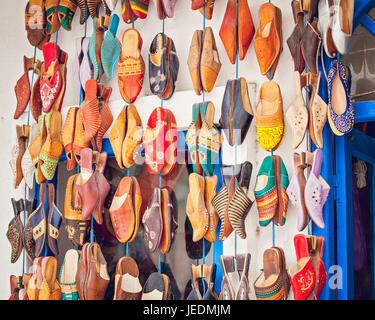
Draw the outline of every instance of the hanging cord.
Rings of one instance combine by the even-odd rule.
[[[275,219],[276,218],[272,219],[272,246],[275,247]],[[272,158],[274,154],[273,151],[273,147],[271,150],[271,156]]]

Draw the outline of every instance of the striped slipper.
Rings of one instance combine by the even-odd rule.
[[[131,8],[134,14],[138,17],[142,19],[144,19],[146,18],[148,14],[149,0],[129,0]]]
[[[88,18],[89,13],[88,13],[86,0],[77,0],[78,7],[79,7],[81,12],[80,19],[80,24],[84,24],[85,22]]]
[[[278,203],[276,212],[275,217],[275,225],[281,226],[285,224],[287,213],[288,204],[289,198],[287,193],[287,189],[289,185],[289,179],[287,171],[285,166],[280,156],[272,156],[274,164],[275,175],[276,179],[276,184]]]
[[[240,237],[242,239],[246,239],[245,222],[246,217],[252,206],[253,202],[247,195],[249,188],[251,178],[252,168],[252,164],[248,161],[243,164],[242,169],[240,181],[237,183],[237,187],[232,199],[229,204],[228,210],[228,214],[230,222],[234,229]]]
[[[93,19],[93,33],[90,40],[89,46],[89,50],[88,52],[90,60],[93,66],[94,72],[93,78],[100,80],[100,76],[102,75],[101,56],[101,49],[103,41],[104,34],[105,28],[105,17],[101,15],[101,17]]]
[[[273,160],[271,156],[267,156],[263,161],[258,173],[254,190],[254,194],[256,199],[258,210],[259,218],[259,222],[260,226],[267,226],[275,216],[277,207],[278,200],[278,196],[276,186],[274,166]]]
[[[99,8],[101,0],[86,0],[87,4],[88,10],[92,19],[97,18],[99,15]]]
[[[113,76],[113,69],[120,55],[121,47],[117,39],[116,40],[116,35],[119,23],[119,19],[118,15],[114,14],[113,13],[110,24],[109,29],[105,34],[104,39],[102,44],[101,51],[102,65],[105,73],[108,79],[111,80]]]
[[[130,0],[122,0],[122,17],[124,22],[128,24],[130,24],[134,21],[138,19],[138,16],[133,13],[130,3]]]

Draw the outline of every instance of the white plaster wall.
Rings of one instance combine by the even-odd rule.
[[[0,110],[0,132],[1,142],[0,163],[0,207],[2,212],[0,216],[0,250],[1,254],[0,281],[0,299],[7,299],[9,295],[9,274],[21,275],[22,271],[22,258],[15,264],[10,264],[10,245],[5,236],[8,224],[13,215],[10,197],[17,199],[24,196],[24,183],[15,191],[13,187],[12,176],[9,165],[11,147],[16,141],[15,125],[28,122],[26,113],[17,121],[13,120],[16,101],[14,85],[23,72],[22,55],[32,57],[34,50],[27,41],[24,26],[24,10],[27,0],[7,1],[2,0],[2,8],[0,15],[2,23],[1,34],[0,68],[2,75],[0,82],[0,95],[2,103]],[[203,98],[194,95],[186,61],[188,55],[191,38],[195,29],[202,29],[204,19],[199,12],[190,10],[191,0],[178,0],[174,18],[165,20],[165,33],[174,40],[180,62],[180,68],[175,96],[170,100],[164,102],[164,106],[170,108],[176,116],[179,127],[185,127],[191,122],[191,106]],[[272,224],[265,228],[259,227],[257,210],[255,203],[246,220],[246,229],[248,236],[245,240],[237,239],[237,253],[250,252],[252,256],[251,263],[250,281],[251,287],[262,267],[262,258],[264,250],[272,246]],[[294,98],[293,73],[293,62],[285,40],[291,33],[294,26],[290,1],[280,0],[271,1],[282,9],[283,17],[283,43],[284,47],[274,79],[280,86],[283,97],[284,113]],[[226,81],[235,78],[235,65],[231,65],[219,36],[219,31],[226,7],[226,1],[218,0],[214,9],[214,15],[211,21],[206,20],[206,25],[213,28],[222,64],[222,68],[216,83],[216,88],[213,92],[206,94],[206,99],[214,102],[216,109],[216,121],[219,118],[222,98]],[[84,36],[84,25],[79,24],[79,8],[73,22],[73,30],[69,32],[61,29],[58,36],[58,43],[69,55],[68,63],[67,88],[64,103],[63,115],[68,107],[79,103],[79,86],[75,78],[75,38]],[[259,88],[266,79],[260,73],[252,43],[245,59],[239,62],[239,76],[245,77],[249,83],[249,91],[254,113]],[[276,245],[284,248],[288,268],[295,259],[293,238],[297,231],[297,212],[290,204],[286,224],[282,227],[275,227]],[[266,153],[258,144],[254,119],[243,147],[238,150],[238,161],[245,159],[250,160],[254,167],[250,188],[254,187],[256,174]],[[147,66],[147,54],[150,44],[156,33],[162,31],[162,21],[157,19],[154,6],[151,2],[147,20],[136,20],[135,25],[143,39],[142,54]],[[152,109],[160,104],[160,100],[150,96],[147,67],[144,86],[136,105],[145,124]],[[282,157],[291,178],[293,170],[292,164],[291,129],[286,124],[286,134],[283,142],[276,153]],[[105,85],[113,87],[110,105],[115,118],[124,104],[121,99],[115,75],[114,79],[108,82],[104,75],[102,81]],[[255,27],[258,23],[258,9],[266,0],[250,0],[249,3]],[[224,243],[224,254],[234,255],[234,233]],[[121,20],[117,36],[121,40],[123,32],[130,27]],[[225,151],[224,162],[228,164],[235,160],[228,157],[233,153]],[[92,20],[90,19],[87,28],[87,35],[92,34]],[[119,4],[115,11],[121,18],[121,9]],[[42,52],[38,50],[36,58],[43,59]],[[307,148],[305,142],[300,146],[300,150]],[[55,41],[55,34],[51,39]]]

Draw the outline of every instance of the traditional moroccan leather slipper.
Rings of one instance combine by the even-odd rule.
[[[135,221],[133,234],[132,235],[128,242],[132,242],[134,240],[138,233],[141,218],[140,218],[142,202],[142,198],[140,186],[136,178],[135,177],[131,177],[132,181],[132,191],[133,189],[132,196],[132,201],[134,209]]]
[[[201,103],[195,103],[192,108],[192,121],[188,128],[185,140],[189,151],[189,162],[192,166],[193,172],[200,174],[203,174],[203,169],[199,162],[198,145],[199,132],[202,126],[202,122],[201,109],[205,112],[205,108],[206,108],[208,104],[201,105]]]
[[[30,223],[33,229],[33,235],[35,243],[35,257],[39,257],[41,255],[45,242],[47,236],[46,234],[47,230],[47,226],[45,210],[44,204],[45,200],[46,184],[42,184],[40,187],[40,191],[39,204],[35,211],[33,211],[29,217]]]
[[[50,35],[56,32],[60,27],[59,23],[58,22],[58,7],[60,0],[46,0],[45,3],[46,24],[46,33]]]
[[[216,263],[209,266],[205,264],[202,264],[197,266],[193,265],[191,270],[192,280],[191,282],[192,286],[192,290],[186,299],[187,300],[217,300],[218,298],[217,294],[213,289],[215,281],[216,275]],[[199,283],[203,280],[207,287],[205,291],[201,292]]]
[[[198,143],[197,149],[198,149],[199,162],[203,169],[205,174],[209,175],[209,176],[213,175],[215,164],[217,164],[219,159],[219,154],[221,146],[222,140],[221,135],[219,131],[214,124],[214,118],[215,110],[214,106],[212,102],[205,102],[200,106],[201,112],[200,112],[202,119],[202,126],[199,132]]]
[[[33,237],[33,229],[29,219],[31,213],[35,210],[36,204],[37,203],[36,199],[30,201],[24,199],[24,208],[26,215],[26,221],[23,234],[22,233],[22,238],[25,251],[30,262],[34,261],[35,255],[35,241]]]
[[[162,0],[163,9],[166,16],[166,17],[171,18],[173,18],[174,14],[174,9],[177,2],[177,0]]]
[[[126,122],[127,110],[128,106],[125,106],[122,110],[118,115],[114,123],[110,132],[109,133],[109,140],[117,163],[120,168],[124,168],[123,162],[122,159],[122,150],[123,142],[125,138],[127,125]]]
[[[139,270],[136,262],[133,258],[129,257],[121,257],[117,263],[115,277],[115,283],[114,296],[113,300],[140,300],[142,295],[142,287],[139,280]]]
[[[166,131],[167,113],[166,109],[157,106],[151,114],[148,120],[146,129],[143,136],[144,145],[145,153],[145,160],[147,168],[149,173],[154,174],[159,174],[164,167],[166,163],[166,149],[168,145],[165,138],[167,133]]]
[[[98,103],[99,111],[101,119],[102,119],[101,124],[96,134],[94,141],[95,148],[100,152],[102,151],[102,144],[103,138],[105,134],[110,127],[113,121],[113,118],[112,113],[109,106],[109,100],[111,96],[112,92],[112,88],[110,87],[106,87],[101,89],[98,98]]]
[[[46,31],[45,5],[44,0],[29,0],[25,8],[25,28],[27,33],[27,37],[30,43],[34,47],[40,45],[47,36]]]
[[[151,0],[129,0],[131,8],[134,14],[141,19],[145,19],[147,17],[148,13],[149,1]]]
[[[119,23],[119,17],[115,14],[113,14],[111,20],[108,30],[105,34],[104,37],[101,48],[101,55],[102,65],[105,73],[108,79],[111,80],[113,76],[113,70],[116,63],[119,57],[121,51],[121,47],[116,37],[117,32]]]
[[[27,58],[25,55],[23,59],[24,67],[24,72],[23,74],[17,82],[14,89],[16,94],[17,104],[15,112],[13,117],[14,119],[18,119],[23,113],[25,111],[30,98],[30,83],[28,73],[30,70],[34,69],[34,59],[32,58]]]
[[[237,15],[236,0],[229,0],[228,2],[220,30],[219,35],[222,41],[227,54],[231,63],[235,64],[236,55],[237,47],[237,34],[236,17]]]
[[[153,0],[153,2],[154,2],[157,15],[157,16],[161,21],[164,17],[165,19],[165,16],[162,0]]]
[[[206,18],[204,19],[210,20],[212,19],[214,6],[215,2],[215,0],[208,0],[206,1],[202,1],[203,3],[199,8],[198,6],[199,12]],[[192,4],[193,6],[193,3]]]
[[[91,215],[98,205],[99,201],[99,192],[97,183],[94,174],[93,169],[93,151],[89,148],[84,148],[81,153],[80,168],[80,172],[76,181],[77,189],[79,195],[79,199],[75,199],[79,202],[75,204],[77,205],[81,200],[82,212],[82,220],[86,220],[90,219]]]
[[[238,0],[238,51],[239,59],[242,60],[245,58],[247,52],[254,35],[255,30],[252,17],[249,6],[247,0]]]
[[[284,124],[283,103],[279,85],[273,81],[269,81],[263,83],[260,89],[258,103],[256,109],[256,119],[257,133],[260,146],[266,151],[277,150],[281,143],[284,136],[284,132],[285,128]]]
[[[34,84],[31,91],[30,102],[30,111],[32,115],[36,122],[38,121],[38,117],[42,114],[42,109],[43,105],[40,92],[41,67],[42,67],[43,62],[39,60],[37,60],[35,65],[34,72],[38,75],[37,79]]]
[[[289,286],[286,282],[289,280],[287,274],[285,278],[286,269],[285,262],[285,258],[279,249],[280,248],[273,247],[265,251],[263,255],[263,270],[259,277],[255,280],[254,285],[255,292],[257,300],[286,300],[288,296],[289,290],[288,292]]]
[[[266,75],[271,80],[274,76],[280,55],[283,49],[282,42],[282,34],[281,29],[282,25],[281,10],[271,3],[264,3],[259,10],[259,23],[254,36],[254,47],[260,69],[262,75]]]
[[[90,39],[88,54],[94,70],[93,79],[100,81],[101,76],[103,72],[101,61],[101,49],[106,28],[105,23],[105,18],[106,17],[102,16],[93,20],[93,31],[92,35]]]
[[[132,23],[132,22],[137,20],[139,17],[133,13],[133,11],[130,4],[130,0],[121,0],[122,10],[122,17],[124,22],[128,24]]]
[[[178,227],[178,223],[176,222],[175,217],[177,214],[176,209],[177,211],[176,205],[173,200],[167,188],[163,188],[161,191],[162,207],[163,229],[160,246],[160,250],[163,255],[169,252],[174,239],[176,231]]]
[[[57,279],[56,280],[57,269],[57,265],[58,265],[56,257],[43,257],[42,262],[42,283],[38,298],[40,300],[59,300],[61,296],[61,289]]]
[[[71,26],[73,18],[77,8],[77,0],[60,0],[58,7],[58,16],[60,25],[66,30],[70,31],[72,27]]]
[[[135,101],[142,89],[145,69],[145,65],[141,53],[143,41],[139,33],[136,29],[128,29],[123,33],[122,44],[118,66],[118,82],[121,95],[126,103],[131,103]]]
[[[102,224],[103,222],[104,203],[107,196],[110,190],[110,186],[107,180],[104,175],[104,171],[107,161],[107,152],[100,153],[94,150],[94,157],[96,157],[94,164],[95,164],[95,168],[94,175],[97,185],[99,198],[97,207],[93,210],[93,216],[95,220],[98,224]]]
[[[249,198],[248,193],[250,187],[250,183],[252,171],[252,164],[246,160],[242,167],[240,180],[237,182],[237,186],[233,196],[229,204],[228,209],[228,216],[231,224],[233,228],[241,239],[246,239],[245,220],[247,215],[252,207],[253,201]]]
[[[135,225],[135,216],[133,200],[133,183],[131,177],[123,177],[117,189],[110,208],[110,214],[113,227],[116,237],[119,242],[124,243],[128,241],[134,233]]]
[[[235,300],[235,292],[232,283],[230,279],[229,274],[235,272],[234,257],[232,256],[224,256],[222,255],[219,257],[221,266],[223,273],[223,279],[221,285],[221,289],[220,300]]]
[[[155,95],[162,95],[165,91],[167,86],[168,80],[167,48],[167,36],[163,33],[158,33],[153,40],[150,47],[149,54],[149,79],[151,92]]]
[[[142,296],[141,300],[166,300],[166,295],[167,287],[169,284],[169,278],[166,276],[160,273],[156,272],[153,272],[148,278],[143,288],[142,292]]]
[[[82,89],[85,90],[86,86],[86,82],[90,79],[93,79],[94,76],[93,69],[89,56],[89,49],[91,38],[89,37],[84,37],[82,41],[82,58],[79,69],[79,76],[81,84]]]
[[[64,220],[65,228],[67,232],[69,240],[78,247],[82,247],[87,240],[90,228],[90,220],[82,220],[82,209],[80,205],[78,206],[76,205],[78,194],[76,182],[79,174],[76,174],[69,177],[67,183],[65,195],[64,208]]]
[[[304,61],[305,61],[309,71],[315,75],[318,74],[318,59],[320,51],[321,40],[320,33],[317,28],[317,22],[316,20],[311,23],[307,22],[307,23],[301,38],[301,49]]]
[[[202,52],[200,64],[200,71],[202,86],[206,92],[211,92],[215,84],[216,80],[221,68],[221,63],[219,57],[218,51],[216,45],[215,38],[211,27],[206,27],[203,33],[202,40]]]
[[[97,97],[98,91],[98,85],[97,80],[91,79],[86,82],[85,95],[85,100],[82,107],[82,112],[84,127],[85,128],[84,141],[86,144],[90,143],[97,133],[101,125],[102,120],[100,114]]]
[[[6,235],[11,245],[11,263],[15,263],[21,255],[23,247],[23,241],[22,237],[24,229],[20,216],[20,213],[24,211],[24,205],[23,198],[17,201],[13,198],[11,199],[14,213],[15,216],[13,217],[8,226],[8,229]]]
[[[74,249],[70,249],[66,251],[62,265],[60,269],[59,278],[59,283],[61,287],[62,297],[63,300],[78,300],[79,298],[78,291],[76,283],[76,276],[78,267],[79,259],[79,252]]]
[[[42,270],[41,266],[43,257],[38,257],[34,259],[33,264],[33,271],[27,287],[27,295],[30,301],[31,300],[39,300],[39,292],[41,288],[42,280]]]
[[[41,67],[40,88],[40,92],[42,103],[42,109],[44,113],[48,113],[52,108],[59,94],[62,89],[63,81],[63,76],[59,68],[59,63],[60,49],[58,45],[53,42],[49,42],[43,46],[43,50],[44,62]]]
[[[316,146],[319,148],[323,148],[323,130],[327,120],[328,107],[324,100],[319,96],[319,91],[320,77],[321,73],[320,72],[316,75],[311,74],[311,76],[309,79],[309,85],[312,89],[308,110],[309,110],[309,131],[311,138]]]
[[[201,56],[202,52],[203,40],[203,30],[196,30],[193,35],[192,40],[190,46],[188,60],[187,62],[194,89],[197,95],[201,95],[203,90],[200,71]]]
[[[142,217],[142,221],[146,234],[147,241],[149,250],[154,253],[159,247],[163,231],[162,211],[161,204],[162,206],[161,199],[161,191],[159,188],[155,188],[146,210]]]
[[[61,141],[64,147],[67,160],[67,170],[70,171],[76,168],[77,163],[76,162],[73,152],[73,143],[75,134],[74,133],[75,129],[76,113],[78,111],[79,107],[76,106],[74,107],[69,108],[63,127],[61,133]]]
[[[330,66],[330,70],[328,76],[328,99],[329,103],[328,108],[328,118],[331,129],[335,135],[341,136],[351,131],[354,125],[354,112],[353,105],[350,99],[351,81],[351,73],[349,68],[340,60],[333,60]]]
[[[276,212],[274,219],[276,225],[281,226],[285,224],[286,219],[287,215],[287,211],[289,198],[286,191],[289,184],[289,180],[287,171],[285,166],[280,156],[273,155],[274,169],[276,181],[277,196],[278,200]]]
[[[219,122],[228,141],[230,146],[241,145],[245,139],[254,116],[251,105],[248,92],[247,82],[245,78],[241,78],[227,81],[221,109],[221,115]]]
[[[73,151],[74,157],[78,165],[79,165],[81,157],[81,153],[84,148],[90,147],[90,142],[85,142],[84,140],[85,132],[84,121],[83,117],[82,108],[80,108],[76,111],[75,120],[74,138],[73,143]]]
[[[13,146],[11,151],[12,157],[9,163],[14,177],[14,188],[17,188],[20,184],[23,178],[22,161],[24,155],[26,151],[26,141],[30,136],[30,125],[16,125],[17,139],[17,143]]]
[[[209,215],[205,205],[204,197],[205,195],[205,182],[204,177],[195,173],[191,173],[189,176],[189,193],[187,198],[186,209],[186,213],[189,219],[193,229],[193,241],[196,242],[202,239],[206,233],[208,228],[209,222]]]
[[[214,207],[212,201],[216,194],[217,180],[217,175],[203,177],[205,178],[205,195],[204,197],[205,201],[205,205],[209,215],[209,223],[207,231],[204,237],[207,241],[209,241],[213,243],[216,242],[217,237],[216,236],[216,228],[219,221],[219,216]]]
[[[122,157],[122,162],[125,167],[128,168],[132,167],[135,163],[135,158],[136,154],[139,150],[140,146],[142,142],[142,121],[134,104],[130,104],[130,105],[126,107],[126,122],[125,135],[123,140],[121,149]]]
[[[47,243],[52,253],[56,256],[59,254],[58,245],[58,239],[60,232],[60,228],[63,216],[58,208],[55,203],[55,191],[54,186],[51,182],[47,185],[48,189],[48,198],[49,210],[47,218]]]
[[[304,196],[307,209],[309,215],[314,222],[319,228],[323,229],[325,225],[323,218],[323,209],[324,205],[327,200],[330,191],[330,187],[324,179],[320,175],[323,155],[321,149],[317,149],[312,153],[307,151],[307,163],[312,166],[306,184]]]
[[[327,280],[327,273],[322,259],[324,243],[324,237],[320,236],[308,236],[307,239],[309,248],[309,252],[312,263],[316,277],[314,289],[315,294],[314,298],[319,299],[321,292],[325,285]]]
[[[166,133],[165,140],[166,148],[165,155],[166,163],[161,172],[162,176],[168,175],[171,171],[172,172],[176,164],[177,160],[178,138],[177,123],[174,115],[170,109],[166,109],[167,116],[166,123]]]
[[[275,173],[274,164],[273,160],[271,156],[267,156],[263,161],[261,166],[257,175],[254,191],[255,196],[257,204],[259,217],[259,222],[260,226],[267,226],[271,222],[274,217],[276,213],[278,198],[276,184],[276,180]]]
[[[307,211],[306,204],[304,199],[304,195],[306,183],[306,178],[304,172],[307,166],[306,161],[306,155],[304,152],[300,154],[296,153],[293,154],[293,159],[294,167],[293,165],[294,172],[291,180],[289,185],[287,189],[287,193],[291,202],[298,210],[298,217],[297,228],[299,232],[303,231],[307,225]]]
[[[32,160],[34,171],[35,176],[35,180],[38,184],[42,183],[46,179],[41,171],[40,162],[39,162],[41,150],[46,140],[47,134],[45,115],[41,115],[38,120],[38,125],[39,129],[37,134],[35,138],[30,142],[28,149]]]
[[[297,70],[294,73],[295,82],[294,80],[296,96],[294,100],[286,112],[286,118],[293,131],[293,149],[296,149],[302,142],[305,136],[309,120],[309,116],[304,99],[302,95],[302,89],[307,83],[307,75],[301,75]]]
[[[99,16],[99,12],[100,0],[86,0],[87,4],[88,10],[92,19],[97,18]]]
[[[47,114],[45,119],[46,123],[47,131],[47,135],[46,140],[42,147],[40,152],[39,165],[44,177],[48,180],[52,180],[55,174],[59,159],[63,151],[63,146],[61,140],[61,135],[62,117],[60,111],[52,111],[51,113]]]

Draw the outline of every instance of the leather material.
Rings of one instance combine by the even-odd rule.
[[[26,254],[30,261],[33,261],[35,257],[35,241],[33,237],[33,233],[32,226],[29,219],[30,214],[35,210],[36,204],[36,199],[30,201],[24,199],[24,207],[26,215],[26,219],[27,218],[23,234],[23,243]]]
[[[55,192],[53,187],[53,183],[48,185],[49,191],[49,211],[47,219],[48,226],[47,241],[49,248],[56,257],[59,253],[58,244],[58,239],[60,232],[60,228],[62,221],[63,216],[62,214],[56,205],[54,201],[55,196]]]
[[[188,296],[186,300],[218,300],[217,294],[216,294],[213,289],[215,281],[216,273],[216,263],[209,266],[205,264],[203,264],[196,266],[192,265],[191,273],[192,277],[192,290]],[[208,285],[206,290],[204,294],[200,292],[199,287],[199,283],[200,279],[205,280]]]
[[[154,95],[158,95],[163,94],[166,89],[169,80],[167,58],[167,36],[162,33],[158,33],[153,40],[150,47],[149,54],[149,75],[150,87],[151,91]]]
[[[139,270],[136,262],[133,258],[127,257],[122,257],[118,262],[116,268],[115,281],[115,285],[114,300],[140,300],[142,295],[142,287],[139,281]]]
[[[13,198],[11,199],[14,213],[14,218],[10,222],[8,226],[7,234],[6,235],[11,245],[11,263],[15,263],[20,256],[23,248],[23,242],[22,238],[23,230],[23,225],[20,217],[20,213],[24,211],[24,205],[23,198],[17,201]]]
[[[320,50],[321,40],[319,31],[317,29],[317,22],[315,21],[311,23],[307,23],[301,39],[301,48],[303,56],[309,70],[314,74],[318,74],[318,57]]]

